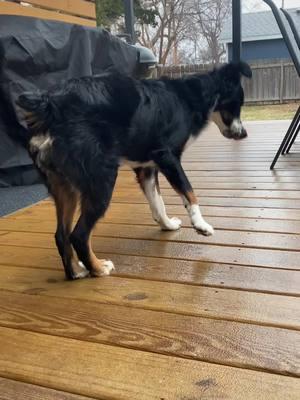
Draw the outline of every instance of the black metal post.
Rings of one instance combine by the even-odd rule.
[[[130,44],[135,44],[136,42],[136,38],[134,26],[134,13],[133,0],[124,0],[125,14],[125,21],[126,33],[130,39],[129,40]]]
[[[300,105],[295,115],[281,144],[278,150],[270,167],[271,170],[274,170],[273,169],[276,164],[279,157],[282,153],[282,152],[290,142],[291,138],[292,138],[296,128],[298,121],[299,123],[300,117]]]
[[[232,22],[233,44],[232,48],[233,52],[232,56],[234,62],[239,62],[241,59],[241,21],[242,17],[241,12],[241,0],[232,0]]]
[[[293,139],[295,135],[295,133],[297,138],[297,133],[296,133],[298,124],[300,123],[300,107],[298,107],[298,111],[296,113],[297,118],[296,119],[292,121],[290,129],[290,134],[283,147],[281,153],[281,155],[285,155],[286,154],[291,142],[293,142]]]
[[[300,118],[298,118],[298,126],[295,131],[294,135],[286,150],[286,153],[284,154],[288,154],[290,151],[297,138],[300,131]]]

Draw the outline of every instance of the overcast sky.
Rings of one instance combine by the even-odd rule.
[[[270,8],[261,0],[242,0],[243,4],[244,12],[266,10],[270,10]],[[287,8],[299,7],[300,9],[300,0],[284,0],[284,7]],[[282,0],[274,0],[277,6],[281,7],[282,5]]]

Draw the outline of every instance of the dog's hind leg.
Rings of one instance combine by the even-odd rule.
[[[204,235],[209,236],[214,233],[212,226],[207,223],[202,216],[197,200],[190,183],[182,167],[179,159],[168,149],[164,149],[153,152],[153,159],[174,189],[179,193],[188,212],[193,226]]]
[[[99,260],[93,252],[91,244],[91,232],[96,223],[99,218],[103,217],[109,205],[117,175],[117,170],[118,166],[113,170],[106,170],[106,174],[99,173],[97,184],[93,186],[92,190],[87,193],[81,193],[81,215],[71,235],[71,242],[76,252],[79,259],[89,271],[92,276],[98,276],[109,275],[114,268],[114,266],[112,262],[108,260]]]
[[[70,236],[74,214],[75,213],[78,200],[78,195],[74,188],[61,176],[55,173],[48,173],[47,180],[48,188],[54,199],[56,207],[57,223],[57,228],[55,236],[56,244],[64,266],[66,278],[71,280],[85,277],[89,272],[85,270],[80,271],[74,260],[72,247],[70,241]]]
[[[158,172],[156,168],[146,167],[148,168],[138,168],[134,170],[136,174],[138,183],[143,191],[149,203],[153,218],[157,223],[161,226],[162,230],[178,230],[181,226],[181,220],[175,217],[173,218],[169,218],[166,212],[165,205],[162,197],[160,193],[159,183],[158,178]]]

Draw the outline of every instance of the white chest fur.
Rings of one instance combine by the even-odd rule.
[[[37,135],[32,137],[30,141],[30,150],[33,152],[42,151],[48,147],[52,145],[53,141],[49,134],[40,134],[42,135]]]
[[[53,143],[53,138],[51,138],[49,134],[41,134],[32,137],[29,143],[30,147],[30,152],[35,155],[35,162],[40,169],[44,170],[46,169],[45,164],[45,160],[50,156],[51,150]]]

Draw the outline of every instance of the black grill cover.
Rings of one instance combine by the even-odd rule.
[[[33,168],[31,160],[23,148],[10,138],[14,136],[18,136],[21,129],[15,107],[15,100],[21,92],[47,88],[65,79],[76,77],[93,75],[112,68],[133,76],[137,67],[137,50],[104,30],[76,25],[27,17],[0,15],[0,187],[18,184],[32,184],[38,176],[30,172]]]

